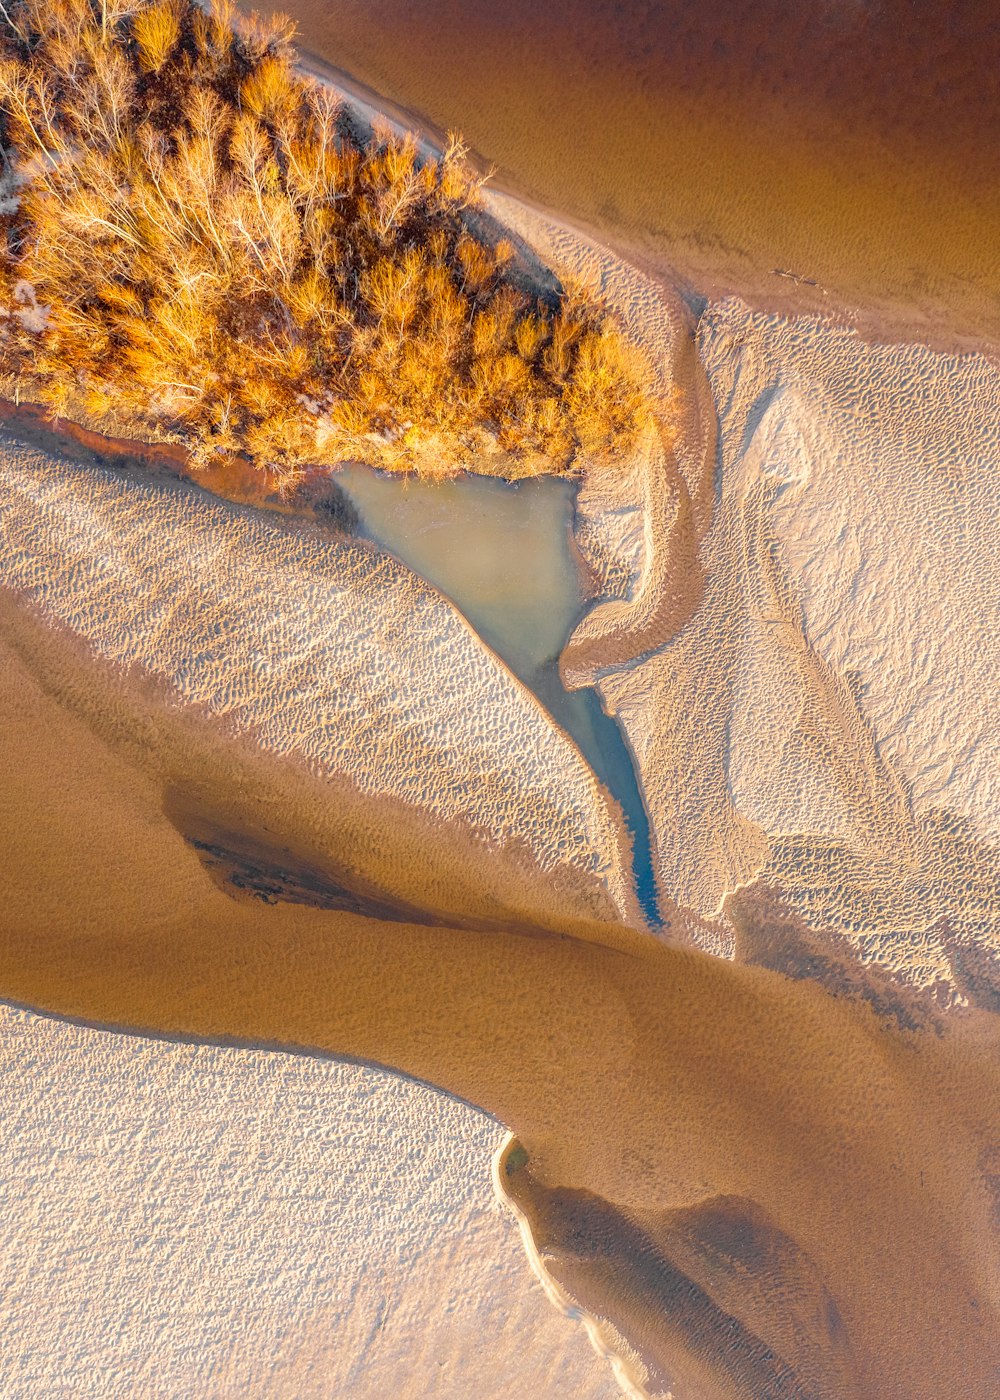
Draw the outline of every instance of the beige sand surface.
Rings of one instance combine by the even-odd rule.
[[[643,661],[607,672],[599,685],[640,755],[666,895],[706,914],[717,910],[726,892],[758,877],[784,891],[813,927],[846,935],[870,958],[920,984],[995,999],[999,979],[984,966],[970,979],[962,965],[972,944],[997,956],[1000,756],[997,700],[1000,474],[1000,373],[986,357],[947,357],[916,346],[872,346],[847,331],[813,321],[767,318],[732,300],[705,313],[697,343],[719,411],[720,483],[712,523],[698,554],[705,581],[699,606],[673,639]]]
[[[528,1270],[516,1229],[492,1197],[488,1161],[499,1136],[496,1125],[452,1099],[370,1069],[297,1056],[140,1039],[4,1008],[0,1013],[0,1327],[3,1333],[2,1391],[11,1400],[56,1396],[228,1400],[239,1397],[352,1398],[483,1396],[520,1400],[526,1391],[563,1400],[613,1400],[619,1389],[580,1329],[551,1306]]]
[[[995,1224],[1000,1076],[995,1018],[970,1013],[921,1033],[811,985],[621,932],[614,949],[594,940],[432,928],[281,902],[271,906],[221,890],[164,815],[155,762],[116,754],[6,653],[2,734],[19,758],[0,818],[4,851],[0,982],[9,998],[66,1016],[195,1036],[313,1047],[389,1065],[457,1093],[513,1129],[526,1151],[505,1178],[556,1276],[588,1309],[654,1395],[674,1384],[694,1395],[938,1397],[961,1375],[964,1395],[989,1400],[999,1371],[1000,1272]],[[51,1207],[50,1185],[36,1176],[15,1196],[7,1230],[27,1211],[44,1220]],[[8,612],[4,630],[26,655],[36,623]],[[22,1343],[45,1350],[44,1315],[28,1307]],[[425,1271],[403,1274],[414,1314],[427,1303]],[[93,674],[67,648],[62,675],[83,687]],[[297,1209],[311,1212],[309,1176],[289,1175]],[[190,1126],[178,1110],[160,1147],[187,1142]],[[299,1332],[281,1344],[278,1364],[294,1367]],[[143,1119],[137,1087],[126,1095],[125,1122]],[[36,657],[65,644],[49,633],[34,640]],[[54,1102],[76,1101],[69,1067]],[[145,1213],[159,1197],[158,1177],[139,1195]],[[464,1377],[453,1393],[478,1394],[474,1378]],[[353,1393],[334,1370],[333,1393]],[[416,1137],[426,1144],[429,1129],[421,1112]],[[226,1097],[226,1070],[220,1067],[216,1093]],[[279,1150],[260,1134],[257,1153]],[[166,1212],[186,1231],[184,1212]],[[133,723],[119,698],[119,722]],[[80,1264],[91,1246],[78,1237]]]
[[[595,683],[637,754],[663,897],[711,921],[697,936],[706,947],[739,955],[795,967],[796,961],[842,985],[856,956],[938,997],[1000,1006],[1000,726],[995,677],[1000,673],[1000,368],[989,354],[950,354],[915,343],[873,342],[831,320],[753,312],[737,297],[709,303],[696,322],[668,282],[624,264],[600,245],[501,196],[495,210],[556,265],[599,284],[663,371],[662,392],[675,391],[675,441],[652,440],[622,471],[590,471],[578,499],[578,537],[604,593],[570,639],[560,663],[568,684]]]
[[[0,568],[6,586],[32,601],[44,616],[68,626],[105,661],[133,669],[168,696],[173,721],[156,741],[160,780],[187,834],[211,845],[227,845],[226,831],[238,830],[240,847],[294,847],[331,881],[360,893],[373,888],[413,913],[498,923],[641,919],[632,891],[623,819],[570,741],[558,733],[533,696],[489,653],[455,609],[391,556],[316,529],[291,530],[257,512],[222,503],[187,485],[130,479],[111,470],[85,470],[8,443],[0,473]],[[279,760],[234,782],[185,760],[202,715]],[[308,769],[312,782],[294,779],[295,769]]]

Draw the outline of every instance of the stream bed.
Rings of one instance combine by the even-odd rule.
[[[597,776],[620,804],[632,835],[635,881],[642,909],[652,924],[659,925],[648,820],[631,756],[615,720],[605,713],[593,689],[566,691],[559,677],[558,658],[567,639],[588,605],[571,540],[577,482],[565,477],[537,477],[514,483],[491,477],[466,475],[443,482],[428,482],[351,463],[338,471],[335,484],[341,495],[339,514],[353,532],[388,549],[449,598],[477,632],[542,703],[556,722],[573,738]]]

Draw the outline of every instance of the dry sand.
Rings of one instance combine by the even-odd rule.
[[[571,742],[557,732],[533,696],[489,653],[455,609],[390,555],[317,529],[290,529],[258,512],[221,502],[188,485],[136,479],[109,469],[83,469],[8,442],[0,472],[0,567],[6,585],[34,603],[44,617],[66,625],[105,662],[132,670],[165,698],[171,718],[157,749],[160,781],[186,834],[208,844],[247,850],[289,846],[331,885],[390,899],[411,916],[505,925],[571,926],[574,918],[641,922],[628,871],[628,844],[622,818]],[[199,731],[202,718],[250,742],[241,746],[274,755],[273,777],[230,779],[184,762],[182,730]],[[75,703],[96,708],[84,694]]]
[[[130,1037],[4,1007],[0,1015],[0,1191],[0,1325],[3,1331],[2,1389],[9,1400],[51,1397],[229,1400],[252,1396],[366,1400],[465,1395],[521,1400],[526,1390],[560,1400],[614,1400],[619,1388],[578,1327],[551,1306],[528,1270],[516,1229],[493,1198],[488,1164],[501,1130],[458,1101],[372,1069],[297,1056]]]
[[[737,124],[728,98],[757,91],[746,75],[699,98],[698,25],[671,84],[622,82],[645,62],[611,44],[602,14],[557,54],[536,38],[557,12],[523,16],[514,60],[509,35],[470,25],[469,7],[405,8],[339,6],[338,59],[393,95],[455,125],[532,192],[678,268],[708,299],[680,296],[666,271],[639,273],[593,242],[500,196],[495,207],[559,265],[598,279],[681,396],[677,439],[654,436],[618,474],[591,472],[580,496],[579,541],[605,592],[562,658],[569,681],[596,681],[636,754],[651,818],[668,947],[637,934],[616,814],[567,741],[430,592],[389,565],[383,598],[347,556],[280,572],[268,531],[184,506],[160,600],[200,627],[191,581],[238,577],[221,630],[229,669],[180,667],[168,631],[143,636],[148,603],[118,557],[147,561],[161,542],[129,520],[129,494],[11,459],[9,569],[42,607],[105,655],[99,667],[67,636],[7,609],[8,742],[19,759],[6,792],[3,992],[27,1003],[95,1021],[317,1048],[378,1061],[452,1090],[516,1131],[498,1172],[549,1272],[648,1393],[706,1397],[992,1397],[1000,1384],[996,1028],[997,1007],[996,720],[996,369],[989,358],[862,340],[843,318],[859,299],[884,341],[917,324],[941,345],[997,330],[981,288],[994,273],[996,210],[975,188],[977,156],[927,166],[936,99],[925,130],[887,109],[877,42],[855,132],[843,131],[843,68],[831,67],[830,103],[805,121],[765,42],[758,76],[785,95]],[[248,707],[310,669],[331,566],[359,634],[377,643],[349,673],[308,775],[297,757],[321,696],[300,686],[298,714]],[[456,655],[490,718],[434,716],[434,702]],[[388,713],[400,721],[393,755],[356,767],[358,696],[379,733]],[[483,821],[482,860],[441,840],[426,871],[416,854],[436,810],[449,838]],[[764,33],[797,42],[806,76],[816,36],[768,10]],[[447,803],[425,784],[426,759],[446,733]],[[370,848],[390,809],[392,840],[412,832],[412,855],[393,859]],[[980,120],[959,73],[952,85],[953,135]],[[401,677],[412,678],[429,731],[400,711]],[[247,669],[247,633],[272,637],[266,666]],[[429,619],[423,645],[399,627],[411,606]],[[891,34],[892,8],[860,24],[867,39]],[[416,1309],[427,1304],[419,1269],[400,1285]],[[482,73],[501,45],[502,102]],[[959,65],[967,35],[943,49],[933,70]],[[482,785],[483,754],[518,755]],[[360,605],[362,582],[389,620],[383,630]],[[675,946],[690,941],[739,959],[727,964]],[[233,882],[298,900],[265,906]],[[817,287],[770,275],[770,262],[812,277]],[[794,301],[831,317],[774,314]],[[448,1393],[483,1394],[467,1371]],[[434,37],[433,53],[414,41],[410,19]],[[331,1361],[331,1393],[355,1393]],[[278,575],[279,622],[263,597]],[[200,517],[206,546],[186,564]],[[224,712],[245,737],[221,741]],[[440,663],[425,638],[445,628]],[[601,64],[578,66],[596,40]],[[181,711],[181,695],[216,718]],[[462,42],[477,62],[448,60]]]
[[[661,390],[678,392],[674,442],[653,437],[622,471],[591,470],[578,499],[578,538],[604,590],[563,651],[562,670],[568,684],[596,684],[635,753],[651,823],[662,899],[708,921],[695,935],[707,948],[797,968],[847,986],[857,957],[937,998],[1000,1007],[1000,724],[995,679],[1000,670],[1000,369],[989,354],[948,353],[916,343],[874,342],[831,320],[754,312],[736,297],[708,303],[696,321],[668,282],[626,265],[600,245],[502,196],[494,209],[555,264],[599,284],[662,371]]]

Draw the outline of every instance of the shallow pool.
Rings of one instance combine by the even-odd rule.
[[[541,477],[515,483],[468,474],[440,484],[381,472],[353,463],[337,472],[336,482],[356,514],[355,532],[387,548],[452,600],[483,639],[537,696],[560,726],[572,736],[598,776],[619,802],[633,835],[635,876],[639,897],[648,918],[658,924],[648,822],[631,757],[615,721],[604,712],[594,690],[565,691],[558,674],[558,656],[587,604],[571,542],[576,483],[565,477]]]

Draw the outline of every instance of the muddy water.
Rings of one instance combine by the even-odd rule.
[[[495,478],[468,475],[437,483],[377,471],[352,463],[337,473],[336,485],[350,503],[354,529],[388,549],[452,600],[480,635],[540,699],[560,726],[575,740],[595,772],[622,807],[633,838],[636,887],[647,918],[659,924],[648,820],[631,757],[616,722],[605,713],[593,689],[566,691],[559,678],[558,657],[587,604],[583,580],[571,540],[576,483],[568,478],[546,477],[511,483]]]
[[[310,774],[165,700],[126,668],[102,665],[60,631],[11,602],[0,605],[0,911],[0,996],[62,1016],[130,1029],[360,1058],[435,1084],[488,1112],[516,1134],[521,1149],[504,1160],[504,1182],[554,1277],[600,1325],[605,1343],[629,1357],[650,1395],[676,1391],[722,1400],[936,1399],[959,1386],[970,1400],[994,1400],[1000,1356],[996,1124],[1000,1115],[996,1019],[987,1015],[880,1017],[877,1004],[679,948],[606,921],[479,929],[408,921],[401,909],[303,898],[311,867]],[[255,802],[275,861],[298,881],[291,893],[207,870],[170,793],[230,808]],[[276,564],[256,546],[239,578],[282,579]],[[463,868],[483,882],[503,850],[480,848]],[[194,537],[189,559],[225,542],[212,506],[213,531]],[[163,555],[171,539],[155,522],[147,491],[142,523]],[[32,558],[43,552],[45,525],[24,534]],[[398,855],[399,808],[385,806],[385,821]],[[377,594],[366,600],[366,620],[379,630]],[[344,795],[323,785],[324,812]],[[412,860],[427,863],[427,844],[412,842]],[[107,548],[101,568],[123,555]]]
[[[495,478],[465,476],[439,483],[374,471],[361,465],[349,465],[337,472],[336,483],[346,493],[360,517],[363,533],[386,547],[457,602],[474,627],[520,676],[528,676],[557,656],[582,604],[580,581],[570,553],[569,537],[576,483],[567,478],[545,477],[512,484]]]
[[[945,336],[997,335],[1000,327],[996,290],[1000,277],[1000,111],[994,79],[1000,64],[1000,29],[990,0],[962,0],[952,5],[781,0],[666,0],[662,3],[506,0],[290,0],[302,48],[348,72],[438,129],[458,128],[502,184],[672,265],[693,282],[852,311],[859,300]]]
[[[517,1134],[521,1149],[507,1158],[505,1182],[555,1277],[601,1324],[605,1340],[628,1354],[651,1395],[673,1390],[720,1400],[930,1399],[959,1390],[971,1400],[994,1400],[1000,1284],[994,1213],[1000,1165],[993,1142],[1000,1105],[996,1021],[980,1014],[905,1032],[864,1005],[808,985],[620,931],[595,926],[591,941],[411,925],[289,902],[268,903],[206,881],[198,855],[171,824],[147,757],[184,723],[179,712],[147,703],[123,674],[102,679],[58,635],[10,608],[0,609],[0,735],[18,763],[8,765],[0,816],[0,995],[65,1017],[202,1039],[259,1043],[373,1061],[440,1086],[492,1114]],[[233,746],[221,736],[216,749],[190,749],[191,762],[225,777]],[[77,714],[81,698],[107,706],[106,722]],[[273,839],[294,843],[291,827]]]

